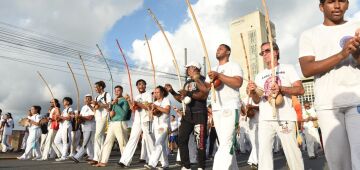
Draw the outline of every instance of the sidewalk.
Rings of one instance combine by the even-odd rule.
[[[18,156],[22,156],[20,155],[24,153],[20,152],[8,152],[6,153],[0,152],[0,160],[6,160],[13,159],[17,159]]]

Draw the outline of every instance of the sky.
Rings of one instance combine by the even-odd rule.
[[[148,36],[154,60],[154,64],[157,71],[157,84],[163,84],[170,81],[178,90],[178,83],[175,76],[161,76],[160,71],[175,74],[170,51],[164,39],[157,26],[147,12],[148,7],[152,10],[160,21],[164,28],[173,48],[182,73],[184,73],[184,48],[188,48],[188,61],[202,62],[203,51],[194,25],[184,0],[80,0],[76,1],[64,0],[36,0],[32,1],[18,0],[2,0],[0,7],[0,28],[7,24],[41,36],[42,39],[47,39],[52,42],[56,41],[63,45],[93,55],[86,55],[84,59],[89,69],[89,73],[93,83],[99,80],[104,80],[108,86],[106,90],[110,92],[111,88],[109,77],[106,67],[96,48],[95,44],[99,44],[110,64],[115,83],[123,85],[127,93],[129,89],[129,85],[122,59],[116,46],[115,40],[118,39],[132,68],[132,84],[138,79],[143,77],[148,83],[149,88],[154,86],[151,75],[151,67],[149,54],[144,38],[144,33]],[[37,76],[36,71],[40,71],[46,78],[56,97],[60,99],[66,96],[76,98],[74,85],[71,75],[67,69],[66,62],[69,61],[74,67],[80,86],[80,96],[83,96],[90,91],[78,58],[75,54],[62,55],[33,50],[31,54],[18,52],[14,47],[9,50],[7,44],[0,41],[0,56],[46,63],[51,67],[59,66],[56,70],[4,59],[0,57],[0,74],[2,78],[0,93],[0,107],[5,112],[12,112],[22,117],[30,106],[38,104],[43,107],[45,113],[51,96],[44,85]],[[282,55],[281,62],[297,65],[298,41],[301,32],[314,26],[322,23],[322,13],[318,10],[318,0],[299,1],[295,0],[267,0],[271,20],[276,26],[277,41],[280,47]],[[202,31],[212,63],[216,63],[214,55],[217,47],[222,43],[231,44],[229,30],[231,21],[256,10],[262,11],[261,0],[190,0]],[[346,15],[348,20],[360,20],[360,0],[350,0],[350,7]]]

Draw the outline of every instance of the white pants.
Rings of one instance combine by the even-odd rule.
[[[100,117],[96,118],[96,126],[94,142],[94,155],[93,160],[96,161],[100,161],[101,151],[102,148],[104,143],[105,129],[106,124],[107,120],[107,117],[105,116]]]
[[[79,129],[76,131],[71,131],[71,141],[70,152],[70,156],[74,156],[75,155],[80,142],[81,135],[81,131]]]
[[[302,157],[300,149],[298,147],[296,139],[296,135],[295,122],[291,121],[260,121],[259,124],[259,163],[258,170],[274,170],[272,148],[274,140],[275,134],[277,134],[280,140],[290,169],[293,170],[304,170],[304,166]]]
[[[251,149],[249,145],[246,144],[250,141],[250,137],[248,133],[246,132],[240,132],[240,134],[238,136],[238,142],[240,146],[240,152],[242,153],[246,153],[246,151],[250,151]]]
[[[137,121],[134,121],[133,125],[131,130],[130,137],[127,143],[124,151],[119,162],[125,164],[123,165],[129,166],[131,162],[136,149],[140,138],[141,132],[143,132],[143,137],[146,145],[147,155],[150,156],[152,151],[154,150],[154,138],[153,133],[151,134],[149,134],[149,123],[147,122],[143,122],[141,123]]]
[[[8,150],[12,149],[12,147],[10,143],[9,145],[9,140],[11,135],[5,135],[5,133],[3,133],[2,140],[2,144],[1,142],[2,146],[2,152],[6,152]]]
[[[319,142],[319,136],[318,129],[313,127],[306,127],[304,130],[306,142],[306,145],[309,158],[310,157],[314,157],[315,155],[315,149],[317,149],[319,145],[318,140]]]
[[[279,152],[282,147],[281,145],[281,141],[278,135],[276,134],[274,138],[273,147],[273,151],[275,152]]]
[[[124,152],[124,149],[128,140],[127,123],[124,121],[117,121],[113,122],[109,122],[108,130],[107,131],[107,135],[105,140],[104,145],[102,149],[100,160],[101,163],[107,163],[114,143],[115,138],[116,138],[119,144],[119,146],[121,154]]]
[[[146,145],[144,137],[142,137],[141,145],[141,149],[140,160],[146,160],[144,161],[148,162],[148,157],[146,149]]]
[[[149,157],[149,163],[147,163],[153,167],[157,167],[156,166],[160,160],[162,167],[167,167],[169,166],[167,149],[167,144],[166,140],[168,135],[167,134],[167,127],[161,127],[156,123],[153,124],[154,128],[155,142],[155,147],[153,151]]]
[[[25,150],[26,149],[26,145],[29,134],[29,132],[25,132],[22,142],[22,144],[20,149]]]
[[[249,133],[251,145],[252,147],[250,155],[248,161],[249,164],[258,164],[258,151],[259,146],[258,133],[258,123],[250,123],[249,128]]]
[[[68,151],[70,147],[71,141],[71,131],[70,127],[62,126],[64,127],[61,127],[55,137],[54,142],[57,148],[57,149],[61,151],[61,158],[66,158],[68,155]]]
[[[77,153],[74,157],[79,160],[81,158],[82,158],[85,153],[86,151],[88,155],[88,159],[92,160],[93,159],[93,155],[94,143],[93,145],[94,139],[94,131],[83,131],[83,142],[81,147]]]
[[[61,155],[60,151],[59,151],[54,143],[54,139],[57,133],[57,130],[49,129],[45,140],[44,149],[42,154],[42,158],[43,160],[47,160],[48,159],[48,155],[50,151],[51,148],[54,152],[55,152],[58,157],[61,157]]]
[[[41,152],[43,152],[44,148],[47,135],[47,133],[45,134],[41,134],[40,148]]]
[[[224,110],[214,110],[213,113],[213,117],[214,123],[220,144],[214,158],[213,169],[215,170],[220,169],[229,170],[231,169],[238,170],[235,151],[234,151],[232,155],[230,152],[233,145],[233,138],[236,137],[236,129],[235,124],[238,119],[239,121],[239,116],[238,109],[228,109]]]
[[[329,168],[331,170],[360,170],[360,135],[359,131],[360,127],[360,114],[356,107],[348,107],[350,108],[345,108],[329,110],[325,110],[317,111],[319,122],[321,129],[323,140],[325,154]]]
[[[25,152],[21,157],[27,159],[31,157],[32,156],[32,152],[34,149],[36,158],[40,158],[41,157],[40,146],[40,142],[39,144],[41,133],[41,129],[39,128],[35,129],[29,129],[29,138],[28,136]]]

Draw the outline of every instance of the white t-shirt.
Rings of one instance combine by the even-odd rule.
[[[267,97],[270,93],[270,87],[272,79],[271,73],[272,75],[271,69],[265,69],[256,76],[255,81],[256,85],[264,90],[264,96],[261,97],[259,105],[259,121],[266,120],[279,120],[296,121],[297,119],[295,110],[292,106],[292,101],[291,96],[285,95],[283,96],[284,100],[284,104],[277,108],[278,113],[276,117],[274,118],[271,104],[268,102]],[[294,66],[287,64],[280,64],[275,67],[276,73],[276,79],[278,86],[291,87],[293,83],[300,80],[300,78],[295,70]]]
[[[3,134],[6,135],[12,135],[13,128],[14,122],[13,124],[13,119],[7,119],[6,121],[8,122],[6,123],[10,126],[7,126],[5,122],[3,129]]]
[[[171,131],[175,130],[176,129],[179,127],[178,123],[175,119],[175,121],[171,121],[170,123]],[[173,132],[171,134],[171,136],[175,136],[179,134],[178,133],[177,131]]]
[[[314,109],[315,108],[311,108],[307,110],[304,108],[303,107],[302,114],[303,119],[307,119],[309,116],[313,117],[317,117],[317,115]],[[314,121],[307,121],[309,122],[304,122],[304,128],[314,127],[313,122]]]
[[[161,128],[167,129],[169,127],[170,123],[169,114],[162,114],[160,117],[156,116],[154,116],[153,125],[154,123],[156,127]],[[154,104],[163,108],[167,107],[165,106],[170,106],[171,104],[170,105],[170,100],[166,97],[164,98],[163,99],[163,100],[159,102],[160,101],[155,101]]]
[[[82,129],[82,131],[95,131],[95,121],[93,118],[92,120],[83,122],[81,125]],[[93,115],[94,117],[94,113],[88,105],[84,105],[81,110],[80,115],[86,117],[84,116],[89,116]]]
[[[64,121],[60,122],[59,128],[70,128],[71,126],[71,121],[69,120],[62,120]],[[62,113],[61,114],[62,117],[69,117],[71,112],[73,112],[73,109],[70,107],[63,109]]]
[[[39,122],[41,118],[39,114],[35,114],[31,116],[27,116],[29,117],[27,118],[33,121],[38,123]],[[40,126],[38,126],[31,124],[31,127],[30,125],[29,130],[41,129],[40,128]]]
[[[144,109],[139,110],[141,111],[137,110],[135,111],[134,122],[145,122],[149,121],[148,111],[147,111]],[[144,93],[139,94],[135,97],[135,101],[142,103],[148,102],[146,103],[152,103],[152,97],[151,93],[146,92]]]
[[[98,102],[103,104],[107,104],[110,103],[112,99],[111,98],[110,94],[107,92],[103,92],[103,93],[99,95],[94,99]],[[108,113],[107,109],[103,108],[99,109],[96,109],[95,114],[95,121],[98,120],[105,119],[103,118],[107,117]],[[106,97],[105,96],[106,93]],[[105,100],[106,99],[106,102]]]
[[[331,70],[323,74],[315,76],[315,85],[314,89],[315,93],[315,105],[316,110],[323,110],[358,105],[360,102],[360,66],[356,64],[356,62],[351,55],[346,59],[344,60]],[[347,36],[354,36],[355,32],[360,26],[360,21],[354,22],[348,22],[344,24],[335,26],[329,26],[319,25],[306,31],[301,35],[299,45],[299,58],[306,56],[315,56],[315,61],[323,60],[335,54],[339,53],[342,49],[341,45],[343,43]]]
[[[232,109],[239,109],[240,107],[240,96],[239,89],[234,89],[230,87],[227,85],[223,84],[222,87],[218,87],[220,88],[219,90],[215,90],[216,97],[216,101],[214,104],[212,99],[212,108],[213,110]],[[230,61],[222,65],[216,66],[218,67],[213,67],[212,70],[230,77],[233,77],[238,76],[243,77],[243,72],[240,66],[236,63]],[[210,79],[207,75],[206,80],[206,82],[210,82]],[[209,95],[213,95],[211,93],[211,91]]]

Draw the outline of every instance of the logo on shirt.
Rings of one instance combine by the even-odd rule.
[[[266,80],[264,84],[264,93],[267,98],[270,94],[270,91],[272,82],[272,78],[270,75]],[[279,85],[277,86],[281,86],[281,81],[279,77],[277,76],[275,76],[275,82]]]
[[[352,36],[348,36],[350,35],[342,37],[339,43],[340,47],[343,48],[347,42],[348,41],[352,38],[354,37]]]
[[[186,83],[185,90],[189,91],[193,91],[197,90],[196,82],[191,82],[187,84]]]

